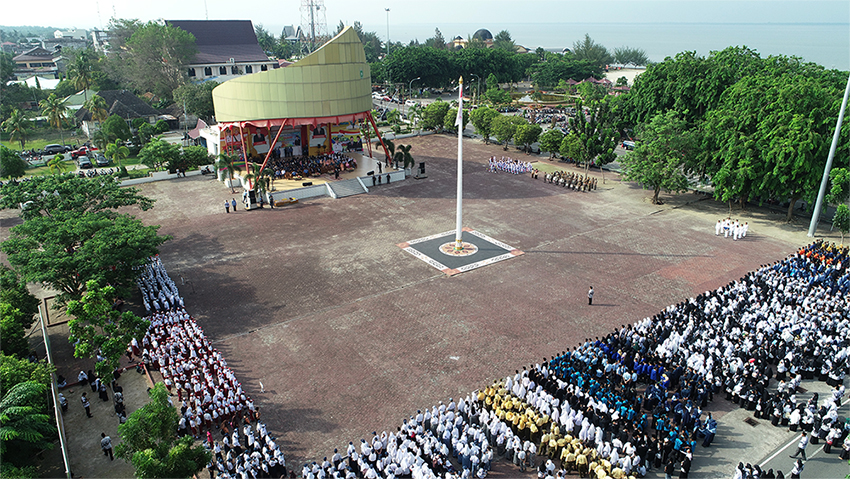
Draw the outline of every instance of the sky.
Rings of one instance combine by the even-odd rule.
[[[358,20],[370,31],[385,32],[388,7],[392,40],[407,42],[402,26],[406,24],[432,24],[436,27],[452,24],[479,24],[488,26],[493,32],[510,28],[511,23],[605,23],[850,23],[850,2],[825,0],[794,0],[782,1],[670,0],[658,1],[636,0],[538,0],[526,3],[513,0],[430,0],[426,2],[407,0],[324,0],[326,22],[331,33],[341,20],[349,25]],[[305,2],[322,0],[255,0],[241,8],[234,8],[238,3],[221,0],[149,0],[143,1],[115,0],[40,0],[38,10],[26,1],[7,1],[0,11],[0,24],[7,26],[23,26],[27,25],[89,29],[106,27],[110,18],[135,18],[145,21],[163,18],[171,20],[210,19],[249,19],[277,35],[284,25],[301,25],[300,5]]]

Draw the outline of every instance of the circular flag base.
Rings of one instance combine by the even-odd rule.
[[[468,256],[472,255],[478,252],[478,247],[471,243],[466,242],[462,242],[462,249],[459,250],[455,249],[456,242],[452,242],[446,243],[439,247],[440,252],[446,255],[451,256],[459,257]]]

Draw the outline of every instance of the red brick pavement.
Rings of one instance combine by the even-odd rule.
[[[143,185],[142,192],[158,199],[155,208],[138,216],[175,238],[162,247],[163,261],[186,297],[187,309],[196,317],[260,407],[264,418],[277,435],[292,465],[331,454],[334,448],[385,429],[393,429],[418,409],[465,394],[497,378],[628,322],[633,322],[699,292],[719,286],[764,263],[785,257],[797,245],[757,235],[737,243],[713,236],[713,221],[699,222],[687,208],[660,208],[644,202],[645,191],[611,178],[595,192],[578,193],[520,175],[486,173],[486,157],[505,154],[500,147],[466,141],[464,224],[526,252],[523,256],[449,278],[396,247],[397,243],[452,229],[455,221],[454,138],[430,136],[408,140],[417,161],[425,161],[428,177],[375,188],[372,193],[338,200],[317,198],[279,209],[225,214],[219,204],[233,195],[221,184],[202,176]],[[587,307],[585,293],[591,283],[596,291],[594,307]],[[260,394],[258,380],[263,381],[266,393]]]

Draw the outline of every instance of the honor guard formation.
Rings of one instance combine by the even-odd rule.
[[[546,173],[544,177],[544,181],[555,185],[580,191],[588,191],[595,190],[597,186],[597,179],[588,175],[582,175],[579,173],[563,171],[558,171],[554,173]],[[532,178],[535,179],[539,178],[539,170],[532,170]]]
[[[740,221],[729,218],[718,220],[715,226],[715,235],[718,236],[722,234],[725,238],[731,237],[736,241],[741,238],[746,237],[749,227],[747,222],[741,223]]]
[[[337,449],[330,459],[308,463],[300,469],[304,478],[485,478],[494,460],[503,458],[522,470],[533,467],[543,479],[560,479],[577,472],[580,477],[624,479],[641,477],[653,469],[687,478],[697,446],[711,447],[718,423],[703,410],[718,393],[779,427],[801,428],[808,436],[788,468],[790,476],[803,469],[807,442],[826,441],[831,445],[843,444],[842,456],[848,455],[850,422],[841,424],[836,413],[845,392],[843,384],[850,354],[850,302],[846,297],[850,284],[848,248],[818,241],[771,265],[764,266],[726,285],[666,308],[659,313],[531,365],[466,396],[416,411],[394,432],[373,432],[371,438],[349,443],[344,455]],[[143,270],[140,285],[148,298],[165,298],[167,311],[152,312],[150,331],[143,343],[145,362],[162,370],[169,389],[177,388],[184,420],[193,436],[220,426],[224,439],[210,442],[216,458],[210,466],[222,477],[276,477],[285,469],[283,455],[261,423],[250,426],[260,416],[219,353],[212,349],[194,320],[186,312],[157,257]],[[811,378],[825,381],[834,388],[826,398],[798,399],[800,381]],[[741,464],[735,471],[736,477],[784,477],[781,471],[750,474],[759,468]]]

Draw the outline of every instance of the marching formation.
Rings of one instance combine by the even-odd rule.
[[[718,220],[715,226],[715,235],[718,236],[723,234],[725,238],[731,237],[736,241],[741,238],[746,237],[749,227],[747,222],[742,223],[737,220],[733,220],[728,217],[724,219]]]
[[[529,162],[523,162],[513,159],[504,157],[498,158],[494,156],[489,159],[488,167],[490,172],[494,173],[499,172],[505,172],[515,174],[522,174],[532,172],[532,164]]]
[[[581,191],[589,191],[597,189],[597,179],[588,175],[583,175],[574,172],[560,171],[553,173],[546,173],[544,177],[545,182],[554,184],[563,187]],[[531,178],[538,178],[538,174],[536,169]]]
[[[164,384],[170,393],[174,392],[181,403],[181,417],[178,427],[178,434],[198,437],[206,432],[209,444],[215,454],[210,469],[220,471],[220,478],[248,478],[279,477],[286,472],[284,456],[259,419],[259,412],[220,353],[210,345],[201,328],[183,307],[183,301],[157,255],[140,269],[137,283],[142,292],[149,314],[150,327],[142,341],[140,354],[149,368],[161,372]],[[222,437],[221,443],[213,440],[211,434],[220,429]],[[244,434],[240,435],[239,430],[244,421]],[[252,425],[256,421],[256,435]]]

